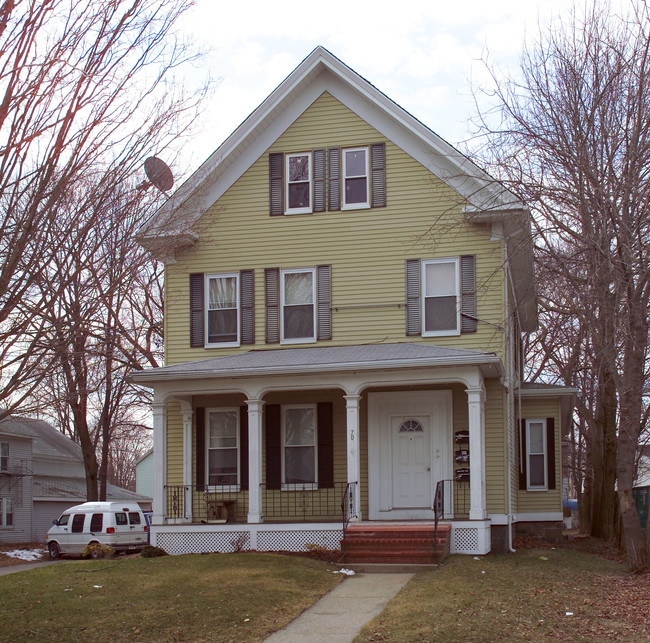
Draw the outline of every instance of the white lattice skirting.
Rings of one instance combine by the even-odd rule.
[[[276,524],[219,526],[196,525],[152,526],[152,544],[162,548],[169,554],[208,553],[216,552],[229,553],[248,550],[263,551],[307,551],[307,545],[314,545],[331,550],[339,550],[342,537],[342,528],[331,524],[287,525]]]

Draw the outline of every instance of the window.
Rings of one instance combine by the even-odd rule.
[[[454,259],[432,260],[423,262],[423,308],[424,336],[455,334],[459,332],[460,321],[458,261]]]
[[[527,486],[529,490],[547,490],[547,463],[546,424],[545,420],[526,420],[527,470],[528,475]]]
[[[223,345],[239,345],[239,301],[238,274],[206,275],[206,287],[207,295],[206,308],[207,346]]]
[[[9,467],[9,443],[3,441],[0,445],[0,471],[8,471]]]
[[[14,502],[12,498],[0,498],[0,527],[12,527],[14,524]]]
[[[73,518],[71,530],[72,533],[79,533],[83,532],[83,528],[85,519],[85,514],[74,514]]]
[[[127,518],[126,513],[122,512],[116,512],[115,515],[115,524],[118,526],[125,526],[129,523],[127,523]]]
[[[138,512],[129,512],[129,523],[132,525],[139,525],[141,524],[141,520],[140,515]]]
[[[68,525],[70,516],[69,514],[62,514],[58,521],[58,525],[60,526],[64,526]]]
[[[286,214],[293,214],[308,213],[312,211],[311,195],[312,189],[311,184],[312,180],[311,159],[311,153],[298,153],[294,154],[287,154],[285,158],[286,166]]]
[[[208,409],[206,415],[208,423],[207,430],[207,465],[208,485],[212,486],[237,488],[239,484],[239,408],[229,409]]]
[[[315,341],[316,337],[315,320],[316,320],[315,309],[316,294],[315,289],[315,269],[301,270],[282,270],[282,280],[281,295],[282,317],[281,322],[282,342],[291,343]]]
[[[288,489],[310,485],[316,487],[317,483],[317,464],[316,405],[282,406],[283,451],[282,455],[283,461],[283,488]]]
[[[343,200],[342,209],[366,208],[370,206],[368,192],[369,183],[368,178],[368,148],[361,148],[343,149],[343,177],[344,181]]]
[[[90,531],[94,533],[101,532],[103,529],[103,513],[97,513],[91,515]]]

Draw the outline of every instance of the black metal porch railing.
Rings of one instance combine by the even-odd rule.
[[[469,480],[441,480],[437,482],[434,496],[433,507],[436,525],[439,519],[453,520],[456,519],[469,519],[469,514],[471,497]]]
[[[356,514],[354,503],[355,503],[355,493],[357,482],[348,482],[341,500],[342,523],[343,539],[345,540],[346,531],[352,516]]]
[[[170,485],[165,487],[166,499],[166,510],[165,515],[168,520],[189,520],[194,523],[219,523],[224,522],[247,523],[249,491],[235,486],[221,488],[217,492],[203,486],[189,485]],[[340,501],[346,487],[346,482],[336,482],[331,486],[318,488],[311,484],[299,485],[292,484],[290,488],[271,488],[266,484],[260,484],[262,512],[266,520],[285,520],[289,522],[324,521],[338,521],[340,516]]]

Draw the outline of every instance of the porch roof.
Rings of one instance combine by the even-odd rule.
[[[456,366],[480,366],[487,377],[499,377],[503,375],[503,364],[495,353],[414,343],[394,343],[339,346],[324,346],[260,350],[251,351],[141,371],[132,375],[133,381],[140,384],[149,385],[169,380],[228,377],[245,377],[275,374],[291,374],[345,371]]]

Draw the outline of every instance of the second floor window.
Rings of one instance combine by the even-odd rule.
[[[460,317],[458,261],[454,259],[447,259],[443,260],[432,260],[423,262],[423,307],[424,335],[453,334],[459,332]]]
[[[0,471],[8,471],[9,467],[9,442],[0,442]]]
[[[316,299],[315,286],[315,269],[304,269],[302,270],[282,270],[282,277],[282,341],[290,342],[315,341],[316,330],[315,325],[315,303]]]
[[[238,274],[207,275],[206,279],[207,299],[207,345],[220,345],[229,344],[236,345],[239,341],[239,299]]]

